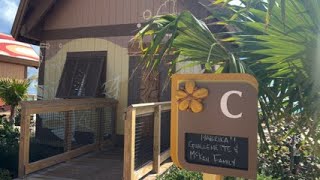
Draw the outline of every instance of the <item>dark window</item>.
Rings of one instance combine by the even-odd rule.
[[[64,67],[63,72],[61,76],[58,89],[56,95],[57,98],[77,98],[94,97],[98,97],[103,96],[103,84],[106,80],[106,60],[107,52],[73,52],[67,54],[67,58]]]

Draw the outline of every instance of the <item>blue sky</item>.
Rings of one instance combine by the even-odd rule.
[[[10,33],[11,29],[15,16],[20,0],[0,0],[0,10],[1,14],[0,19],[0,32],[2,32],[8,34]]]
[[[0,0],[0,13],[1,11],[0,20],[0,32],[3,33],[10,34],[12,26],[18,7],[20,0]],[[29,94],[36,94],[36,82],[32,82],[32,83],[29,88]],[[38,70],[34,68],[28,68],[28,77],[32,76],[33,75],[38,74]],[[37,53],[39,53],[39,49],[37,46],[33,46],[33,47]]]

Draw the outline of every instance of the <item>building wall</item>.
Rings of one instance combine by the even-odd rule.
[[[24,65],[12,64],[8,63],[0,62],[0,78],[8,78],[21,79],[25,79],[26,77],[26,67]]]
[[[57,40],[45,42],[49,45],[46,50],[45,57],[44,85],[38,90],[40,96],[47,100],[54,99],[55,97],[66,58],[68,52],[97,51],[107,51],[107,74],[106,72],[107,80],[107,89],[106,91],[109,96],[116,98],[119,102],[117,116],[117,134],[123,134],[124,127],[123,116],[127,107],[128,85],[128,63],[129,59],[127,47],[130,37],[113,37],[111,38],[85,38],[69,40]]]
[[[147,20],[152,16],[157,15],[168,13],[175,13],[181,4],[176,1],[178,0],[64,0],[57,3],[46,19],[44,26],[44,30],[59,29],[68,28],[97,26],[106,25],[124,24],[139,23],[143,22]]]
[[[126,24],[136,24],[139,28],[139,24],[148,20],[153,16],[170,13],[177,13],[187,9],[201,17],[206,13],[204,8],[200,5],[198,1],[209,2],[206,0],[65,0],[58,1],[46,17],[43,24],[43,31],[58,30],[83,27],[91,27]],[[124,128],[123,116],[128,104],[128,79],[129,67],[128,42],[132,37],[127,36],[109,37],[108,33],[105,38],[87,38],[94,36],[89,33],[79,37],[85,37],[85,38],[57,40],[51,40],[44,42],[46,45],[45,56],[44,85],[39,87],[38,91],[40,96],[43,96],[43,99],[54,99],[66,58],[67,52],[92,51],[107,51],[107,85],[109,94],[114,97],[119,101],[117,116],[117,134],[123,134]],[[195,73],[200,71],[200,67],[186,69],[182,73]]]

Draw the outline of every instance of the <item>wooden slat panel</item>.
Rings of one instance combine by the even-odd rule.
[[[0,77],[3,78],[9,78],[20,79],[24,79],[25,70],[25,66],[23,65],[14,64],[8,63],[0,62]],[[0,58],[2,58],[1,56]]]
[[[110,7],[108,8],[109,12],[109,14],[108,14],[110,18],[109,21],[110,24],[116,24],[116,10],[117,12],[116,6],[116,2],[119,0],[109,0],[110,2]]]
[[[92,1],[90,1],[90,4],[89,2],[87,7],[89,11],[88,17],[89,21],[89,22],[87,26],[93,26],[97,25],[96,22],[97,17],[98,13],[95,8],[95,3],[98,2],[96,3],[101,3],[102,1],[97,2],[96,0]]]
[[[130,12],[130,16],[131,18],[130,23],[136,23],[138,22],[138,18],[137,14],[138,10],[138,0],[130,0],[130,6],[131,6],[130,10],[131,8]]]
[[[161,14],[174,12],[173,8],[174,0],[104,0],[97,0],[93,1],[85,0],[69,0],[67,1],[62,1],[56,2],[50,13],[47,14],[45,21],[44,30],[49,30],[81,27],[114,25],[117,24],[137,23],[146,22],[142,15],[146,11],[151,12],[151,16],[156,16],[158,11]],[[197,14],[204,14],[206,10],[199,5],[198,0],[178,0],[175,2],[177,10],[186,9],[190,9]]]
[[[115,20],[117,23],[118,24],[124,24],[124,11],[120,11],[123,10],[124,10],[124,0],[117,0],[116,5],[116,11],[117,9],[116,13],[116,17]]]
[[[101,5],[97,5],[103,9],[101,11],[100,9],[101,15],[100,19],[101,17],[101,21],[102,20],[100,25],[104,25],[109,24],[109,18],[108,11],[107,9],[111,6],[109,5],[110,1],[108,0],[103,0],[103,3]]]
[[[131,0],[130,1],[124,0],[123,1],[123,9],[125,9],[125,11],[123,13],[123,22],[124,24],[128,24],[131,23],[130,20],[130,16],[131,8],[130,3],[131,5]]]

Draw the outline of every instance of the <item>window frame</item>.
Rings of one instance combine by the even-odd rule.
[[[82,52],[68,52],[66,58],[66,59],[62,73],[60,78],[55,97],[57,98],[70,99],[79,99],[90,98],[105,97],[103,94],[103,88],[102,86],[105,81],[106,83],[107,67],[107,51],[84,51]],[[90,60],[95,61],[101,66],[98,71],[98,77],[95,82],[96,86],[92,88],[94,88],[94,94],[86,95],[71,95],[72,87],[73,83],[75,83],[75,81],[73,81],[75,74],[71,72],[78,70],[73,68],[69,69],[66,64],[72,61],[81,61],[88,62],[88,66],[90,64]],[[66,77],[68,73],[72,73],[72,76],[67,80],[64,78]],[[66,90],[64,86],[66,82],[70,84]],[[87,74],[90,68],[89,69],[88,67],[86,72]],[[88,80],[86,80],[85,85],[87,85]],[[102,61],[100,63],[100,65],[98,61]]]

